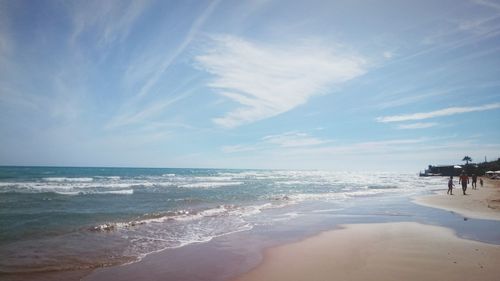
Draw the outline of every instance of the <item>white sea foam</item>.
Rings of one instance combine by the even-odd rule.
[[[192,244],[209,242],[215,238],[233,234],[239,232],[251,230],[253,227],[250,223],[245,223],[233,229],[219,232],[216,231],[212,232],[208,228],[208,232],[202,233],[196,228],[191,231],[182,232],[182,239],[180,236],[167,239],[157,238],[152,238],[149,236],[140,236],[130,239],[134,242],[124,253],[131,256],[138,255],[136,262],[141,260],[148,255],[168,249],[179,248]],[[162,242],[164,243],[157,243]]]
[[[232,177],[228,176],[199,176],[192,178],[197,181],[214,181],[218,182],[223,181],[231,181],[232,179]]]
[[[55,191],[54,193],[60,194],[63,195],[67,195],[72,196],[79,195],[83,194],[79,191]]]
[[[191,188],[213,188],[229,186],[236,186],[244,184],[244,182],[240,182],[242,181],[238,182],[199,182],[184,184],[183,184],[178,187]]]
[[[152,205],[157,209],[165,208],[163,213],[148,214],[126,221],[99,222],[91,231],[114,231],[113,236],[128,241],[125,255],[142,257],[150,253],[167,248],[175,248],[194,243],[209,241],[215,237],[250,229],[256,225],[268,225],[284,223],[307,215],[324,216],[330,212],[335,214],[354,198],[365,196],[377,196],[381,194],[396,195],[435,189],[444,185],[441,179],[421,179],[413,175],[384,174],[376,173],[343,173],[319,171],[227,171],[219,173],[178,175],[174,174],[155,175],[97,176],[90,178],[69,178],[55,177],[42,179],[37,178],[27,182],[0,182],[0,190],[5,191],[34,192],[55,192],[68,195],[64,200],[83,199],[68,196],[87,195],[108,196],[107,200],[126,198],[133,199],[139,196],[125,197],[137,192],[154,199],[157,194],[162,197],[161,205]],[[310,211],[310,206],[321,206],[317,211]],[[218,206],[207,207],[208,204],[222,204]],[[152,200],[147,203],[158,204],[157,200]],[[87,233],[91,238],[101,236]],[[315,205],[308,201],[322,201]],[[87,196],[86,199],[93,200],[93,196]],[[229,186],[228,191],[220,187]],[[176,187],[193,189],[181,190]],[[225,202],[235,203],[241,205],[232,205]],[[308,203],[299,205],[303,200]]]
[[[273,219],[274,222],[288,221],[296,218],[300,216],[300,214],[296,212],[289,212],[282,215],[278,216],[274,218]]]
[[[168,187],[176,185],[175,183],[167,182],[160,182],[158,183],[134,180],[130,181],[118,180],[114,179],[110,180],[92,181],[88,180],[84,181],[69,181],[64,179],[56,180],[51,180],[23,182],[0,182],[0,188],[2,191],[41,192],[55,192],[63,194],[70,194],[87,193],[91,191],[94,193],[100,193],[115,192],[118,190],[132,190],[132,188]]]
[[[130,195],[134,193],[134,190],[132,189],[128,189],[126,190],[115,190],[101,191],[96,193],[99,194],[117,194],[126,195]]]
[[[283,205],[272,203],[265,203],[263,204],[247,206],[223,205],[197,212],[191,212],[183,210],[174,213],[167,216],[146,220],[115,224],[103,224],[95,227],[95,230],[103,231],[124,230],[123,234],[131,240],[130,247],[125,251],[133,255],[138,255],[140,259],[149,254],[168,248],[177,248],[194,243],[207,242],[216,237],[252,229],[255,224],[247,221],[243,218],[260,213],[261,210],[272,208]],[[282,216],[283,219],[292,219],[298,216],[298,213],[290,212]],[[169,232],[165,232],[166,227],[162,225],[158,225],[155,223],[168,223]]]
[[[343,208],[331,208],[327,209],[322,209],[310,211],[313,213],[328,213],[340,211],[345,209]]]
[[[266,203],[264,204],[244,206],[226,205],[220,205],[216,207],[198,211],[188,210],[179,210],[174,212],[170,212],[162,216],[139,220],[135,220],[128,222],[109,223],[93,227],[91,230],[113,230],[123,228],[127,228],[154,223],[163,223],[171,221],[187,223],[186,222],[211,218],[215,219],[222,217],[227,217],[242,218],[256,215],[267,209],[286,207],[286,204],[280,203]]]
[[[125,190],[113,190],[97,191],[93,190],[79,191],[53,191],[56,193],[64,195],[80,195],[99,194],[107,194],[126,195],[131,195],[135,192],[134,191],[133,189],[129,189]]]
[[[289,195],[289,197],[293,202],[312,201],[337,201],[346,200],[348,196],[344,193],[300,193],[298,194],[293,194]]]
[[[42,179],[45,181],[54,182],[89,182],[93,181],[93,178],[87,177],[50,177],[46,177]]]

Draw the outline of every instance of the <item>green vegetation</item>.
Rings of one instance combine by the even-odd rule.
[[[472,163],[472,158],[468,156],[465,156],[462,160],[462,161],[466,161],[466,165],[470,164],[469,163],[470,160]]]
[[[470,174],[483,175],[488,171],[496,171],[500,170],[500,158],[494,161],[480,163],[474,164],[475,163],[466,164],[464,168],[465,171],[470,175]],[[464,161],[469,162],[464,158],[465,159],[461,161]],[[469,159],[470,162],[473,159]]]

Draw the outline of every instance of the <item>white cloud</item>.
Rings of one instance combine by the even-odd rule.
[[[393,57],[393,53],[389,51],[385,51],[383,54],[384,58],[389,59]]]
[[[226,153],[230,153],[250,151],[261,150],[276,148],[282,148],[289,149],[287,148],[310,147],[315,147],[332,142],[329,140],[321,139],[308,135],[310,134],[299,132],[286,132],[286,133],[274,135],[270,135],[262,137],[260,141],[256,143],[252,144],[242,144],[226,146],[223,146],[221,150]]]
[[[497,29],[497,27],[494,23],[499,17],[498,13],[496,15],[489,17],[483,17],[475,19],[465,20],[458,23],[458,26],[459,30],[468,31],[473,32],[479,34],[484,34],[488,32],[493,31]]]
[[[294,159],[322,159],[321,161],[344,155],[358,156],[367,155],[381,155],[387,153],[396,153],[412,151],[423,145],[437,139],[422,138],[414,139],[396,139],[346,143],[336,143],[332,140],[316,138],[305,133],[297,132],[289,132],[281,134],[266,136],[256,143],[250,144],[240,144],[221,147],[222,152],[229,154],[251,152],[247,155],[259,156],[270,159],[276,157],[281,159],[291,157]]]
[[[403,124],[398,126],[399,129],[420,129],[433,127],[437,125],[437,123],[427,122],[429,123],[421,123]]]
[[[382,153],[390,151],[395,151],[409,148],[414,149],[416,144],[423,143],[429,140],[425,138],[420,138],[418,139],[398,139],[378,141],[371,141],[337,145],[333,145],[325,147],[316,148],[312,148],[301,151],[296,151],[299,153],[313,153],[326,155],[345,154],[355,154],[359,155],[364,153],[371,154],[378,153]]]
[[[500,145],[496,143],[489,143],[482,138],[479,139],[475,136],[458,140],[456,134],[429,138],[425,137],[408,139],[389,139],[383,140],[330,142],[329,144],[306,147],[293,147],[265,146],[260,142],[254,145],[236,145],[232,147],[236,150],[227,152],[242,152],[241,154],[229,155],[218,159],[230,159],[231,163],[240,163],[241,167],[259,167],[279,169],[333,169],[337,171],[357,171],[361,169],[365,171],[398,171],[415,172],[425,167],[429,164],[459,163],[465,150],[474,159],[474,154],[479,159],[487,155],[489,159],[496,159],[499,151]],[[225,167],[224,163],[218,165]]]
[[[500,4],[493,2],[485,0],[474,0],[471,2],[474,2],[476,4],[488,7],[489,8],[493,8],[495,10],[500,11]]]
[[[118,127],[144,122],[144,121],[160,114],[167,108],[171,106],[179,101],[184,99],[193,94],[192,90],[180,94],[170,99],[156,100],[152,103],[148,104],[145,108],[142,108],[136,111],[127,111],[121,114],[115,116],[104,126],[108,129],[112,129]]]
[[[284,134],[276,135],[271,135],[263,137],[262,140],[266,143],[273,144],[277,145],[281,147],[295,147],[312,146],[324,144],[328,142],[328,141],[312,137],[305,133],[295,132],[289,132]]]
[[[75,41],[85,32],[89,32],[98,37],[98,41],[99,45],[103,46],[116,41],[120,41],[126,38],[132,26],[139,17],[148,6],[150,1],[134,1],[130,2],[120,1],[83,1],[73,3],[72,10],[72,16],[74,25],[74,29],[70,39],[70,44],[75,44]]]
[[[416,120],[420,120],[438,117],[447,116],[465,113],[472,112],[491,110],[500,108],[500,103],[489,104],[480,106],[470,107],[452,107],[434,111],[428,112],[424,112],[411,114],[407,114],[390,116],[378,117],[376,118],[377,122],[387,123],[388,122],[396,122]]]
[[[227,153],[233,153],[249,151],[253,151],[257,149],[257,146],[253,145],[246,145],[242,144],[240,145],[234,145],[224,146],[221,148],[222,152]]]
[[[12,61],[15,57],[14,51],[15,53],[16,48],[11,27],[12,29],[12,20],[9,14],[9,6],[7,1],[2,1],[0,4],[0,82],[4,80],[8,81],[6,73],[12,72]]]
[[[173,52],[169,53],[164,57],[160,59],[160,63],[152,72],[150,77],[144,84],[137,95],[138,99],[148,94],[153,86],[158,82],[161,77],[179,55],[183,53],[187,46],[189,45],[204,23],[209,17],[220,1],[218,0],[211,3],[205,10],[192,24],[186,35],[180,44]]]
[[[328,156],[340,154],[347,155],[354,155],[382,153],[390,151],[414,150],[416,145],[425,143],[436,139],[423,138],[413,139],[396,139],[376,141],[357,142],[340,144],[330,139],[322,139],[311,136],[307,133],[295,132],[288,132],[282,134],[265,136],[258,142],[251,144],[241,144],[224,146],[220,149],[226,153],[230,153],[254,151],[261,153],[273,153],[285,155],[300,155],[304,156],[311,155],[319,155]]]
[[[354,55],[337,53],[334,49],[315,43],[309,43],[298,46],[291,45],[273,46],[254,43],[230,36],[223,36],[214,38],[215,45],[213,49],[195,58],[202,68],[216,77],[210,84],[210,87],[217,90],[219,94],[241,105],[241,106],[229,112],[225,116],[213,119],[215,123],[221,126],[230,128],[272,117],[290,110],[307,102],[311,97],[325,92],[330,85],[343,82],[352,79],[365,73],[366,62],[363,58]]]

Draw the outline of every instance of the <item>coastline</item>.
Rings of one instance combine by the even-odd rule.
[[[458,237],[455,229],[449,227],[429,225],[435,223],[426,219],[403,218],[399,221],[382,222],[368,218],[362,222],[346,219],[338,224],[298,235],[290,240],[280,236],[270,240],[266,235],[243,232],[218,238],[208,243],[195,244],[177,249],[170,249],[148,256],[140,262],[122,266],[98,269],[82,279],[91,281],[110,280],[135,280],[139,278],[146,280],[233,280],[237,281],[270,280],[323,280],[335,275],[340,279],[359,280],[363,279],[388,280],[418,280],[472,280],[481,275],[481,280],[495,280],[500,274],[495,261],[500,260],[500,245],[489,244],[478,241],[467,235]],[[486,181],[486,186],[475,190],[469,190],[470,196],[450,196],[439,194],[421,197],[424,198],[465,199],[475,204],[465,204],[472,214],[471,218],[489,219],[498,217],[500,209],[484,210],[484,200],[495,200],[499,186],[497,182]],[[432,215],[436,212],[463,223],[465,228],[472,223],[442,210],[449,210],[449,206],[432,201],[433,205],[415,204],[417,208],[428,208]],[[197,270],[184,269],[186,261]],[[496,223],[492,221],[484,221],[485,224]],[[476,228],[475,232],[485,231]]]
[[[458,182],[454,189],[454,195],[446,195],[446,187],[432,195],[416,197],[413,202],[423,206],[441,209],[457,213],[469,218],[492,220],[500,221],[500,181],[484,178],[485,185],[482,187],[478,186],[476,190],[472,190],[470,184],[468,188],[465,197],[462,193],[461,187],[458,187]]]
[[[500,258],[500,246],[459,238],[449,229],[437,226],[432,226],[411,222],[393,223],[363,224],[344,225],[343,229],[324,232],[316,236],[294,243],[272,248],[266,251],[264,260],[258,267],[234,280],[234,281],[327,280],[333,278],[341,280],[496,280],[500,274],[497,262]]]
[[[416,258],[425,256],[425,261],[438,264],[445,258],[438,254],[447,248],[442,248],[438,253],[426,250],[427,245],[439,245],[454,241],[450,247],[462,263],[475,264],[475,260],[481,260],[482,270],[493,260],[497,260],[496,251],[491,252],[489,246],[500,247],[500,238],[495,230],[500,228],[499,220],[464,219],[458,212],[451,212],[447,209],[412,203],[411,197],[407,194],[393,196],[384,194],[380,196],[360,196],[354,201],[313,201],[281,208],[265,210],[265,219],[278,218],[274,224],[257,224],[253,229],[216,237],[207,242],[191,244],[177,248],[170,248],[149,254],[137,262],[115,266],[65,272],[17,276],[12,280],[84,280],[88,281],[117,280],[203,280],[225,281],[230,280],[248,280],[253,273],[275,263],[270,261],[269,253],[311,240],[318,239],[331,232],[330,238],[321,240],[319,248],[331,249],[348,245],[353,247],[340,251],[326,251],[336,253],[343,267],[336,269],[342,274],[349,274],[344,268],[360,271],[357,264],[370,262],[383,269],[382,273],[367,273],[369,277],[393,271],[398,274],[410,274],[408,270],[398,273],[398,268],[386,267],[393,262],[389,257],[384,260],[389,264],[378,264],[379,255],[374,253],[388,249],[400,249],[399,253],[389,253],[392,259],[393,254],[400,260],[412,260],[411,264],[416,263],[427,269],[428,265]],[[320,251],[313,250],[306,260],[301,252],[294,255],[302,262],[311,266],[311,270],[322,271],[325,266]],[[462,256],[467,258],[470,247],[461,252],[463,241],[478,243],[486,247],[482,252],[490,258],[472,256],[473,260],[461,260]],[[496,200],[496,190],[488,181],[486,186],[473,191],[475,195],[484,195],[487,200]],[[430,186],[426,180],[427,192],[439,189],[444,193],[445,189],[441,189],[441,179],[435,178]],[[476,200],[474,196],[443,196],[446,198]],[[370,233],[369,237],[359,236],[357,232]],[[371,255],[378,257],[367,261],[362,259]],[[417,250],[405,246],[419,245]],[[481,207],[479,203],[470,208],[477,209]],[[417,236],[406,231],[412,228]],[[384,244],[384,248],[378,249],[377,244]],[[431,277],[418,275],[425,279],[432,279]],[[472,273],[477,269],[467,267]],[[264,276],[253,280],[265,280]],[[430,196],[441,197],[442,193]],[[314,246],[305,246],[307,251]],[[354,258],[350,253],[359,253]],[[447,268],[448,264],[443,264],[441,268]],[[378,279],[390,280],[383,276]],[[409,265],[401,264],[402,269]],[[418,240],[426,236],[427,240]],[[442,240],[434,240],[435,236]]]
[[[342,229],[327,231],[297,242],[267,249],[263,260],[257,267],[233,280],[238,281],[323,280],[334,278],[342,280],[497,280],[500,273],[497,263],[500,258],[500,245],[494,245],[458,237],[454,231],[449,228],[412,222],[392,222],[388,223],[358,224],[342,224]],[[500,221],[500,181],[485,179],[485,186],[474,190],[468,189],[468,195],[464,196],[457,192],[454,196],[446,195],[445,189],[433,195],[417,197],[412,201],[423,206],[454,212],[471,218]]]

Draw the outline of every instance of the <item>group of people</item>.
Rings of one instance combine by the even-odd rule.
[[[467,186],[469,183],[469,178],[465,172],[466,171],[462,171],[461,175],[459,177],[459,184],[461,184],[463,192],[463,195],[466,195]],[[452,191],[454,186],[453,181],[453,176],[450,176],[448,183],[448,189],[447,194],[452,195]],[[477,175],[473,174],[472,173],[471,179],[472,177],[472,189],[477,189]],[[483,180],[484,179],[480,178],[480,182],[481,188],[483,185]]]

